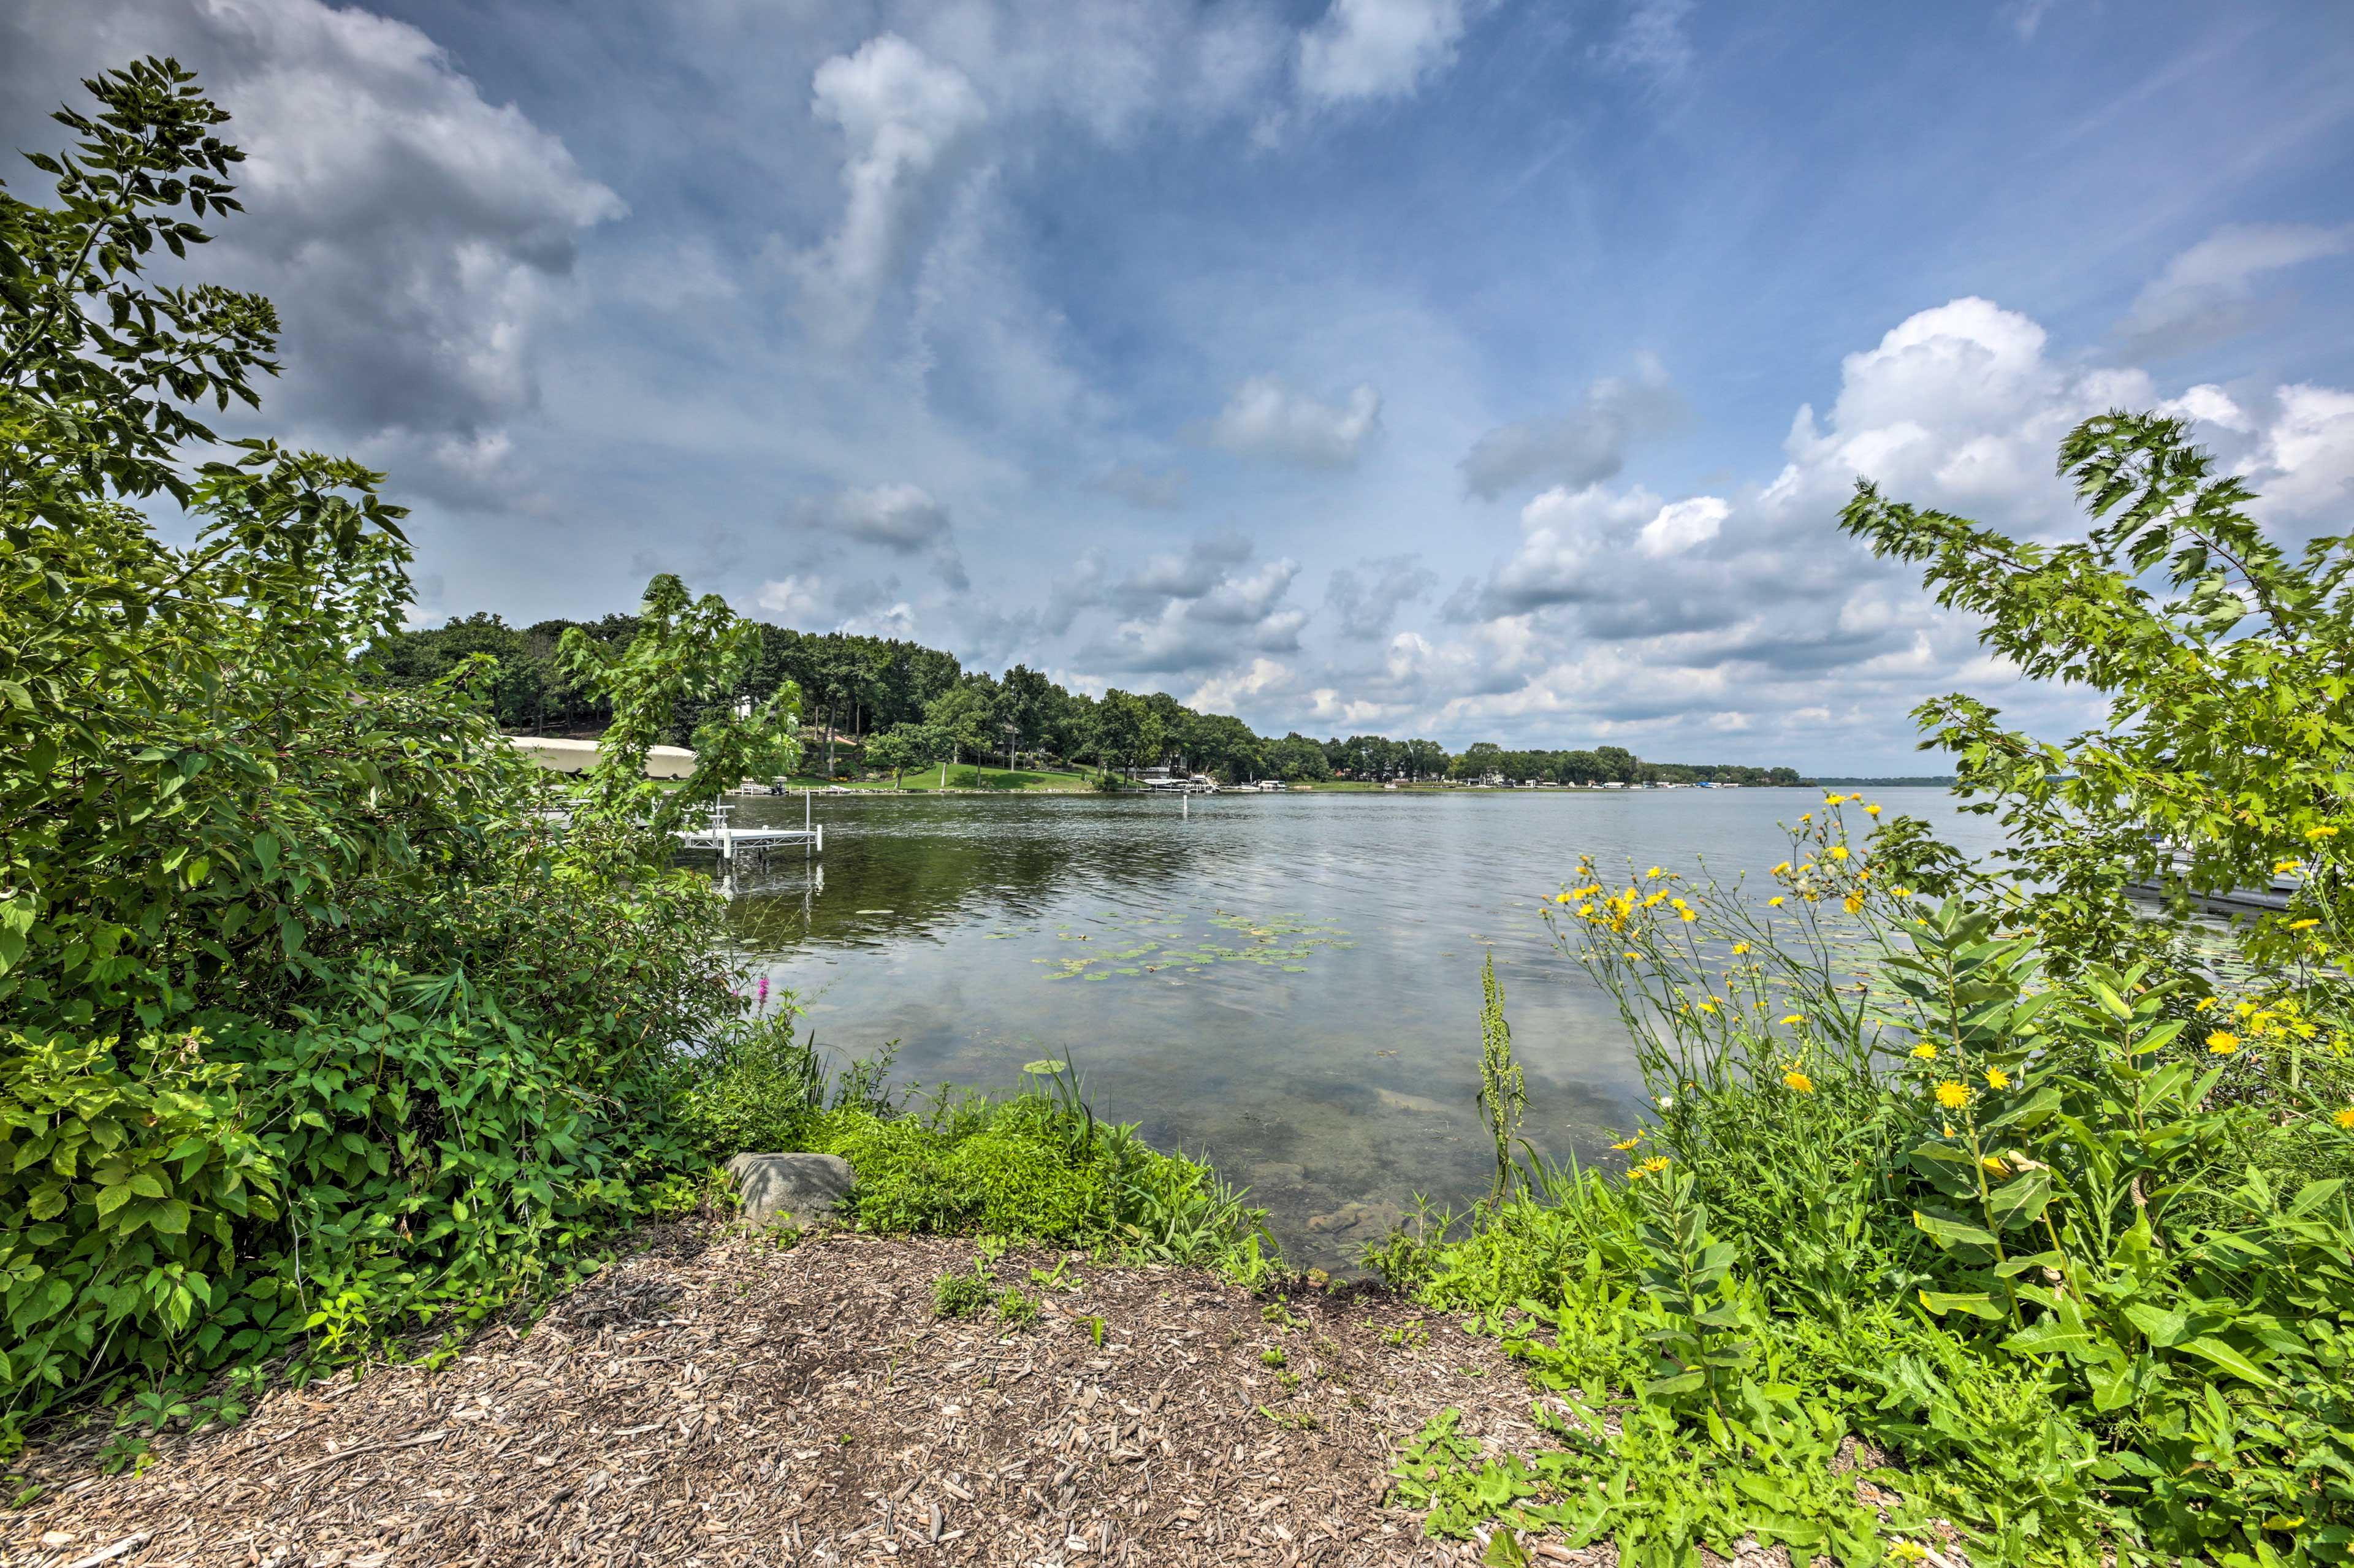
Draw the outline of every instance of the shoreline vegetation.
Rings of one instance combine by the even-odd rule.
[[[1001,1096],[896,1085],[889,1051],[833,1063],[728,959],[716,889],[669,863],[673,831],[742,779],[799,769],[803,693],[790,678],[740,701],[768,640],[719,600],[658,576],[626,638],[565,630],[549,667],[610,718],[593,770],[559,782],[504,743],[493,662],[400,684],[382,663],[411,600],[401,516],[360,465],[260,440],[222,443],[190,410],[253,397],[277,337],[266,300],[149,283],[142,260],[236,211],[225,115],[175,64],[149,59],[94,79],[51,207],[0,195],[0,1460],[13,1482],[0,1535],[12,1563],[133,1563],[239,1538],[235,1562],[334,1562],[684,1561],[703,1547],[777,1561],[1118,1561],[1691,1564],[1755,1549],[1840,1563],[2344,1564],[2354,1552],[2354,889],[2353,553],[2335,537],[2287,555],[2174,419],[2120,412],[2085,421],[2059,454],[2089,514],[2082,541],[2035,546],[1859,489],[1840,527],[1903,561],[2030,679],[2082,682],[2108,711],[2066,746],[2021,735],[1960,694],[1918,711],[1969,804],[2001,815],[2007,847],[1975,863],[1857,792],[1810,800],[1765,896],[1665,867],[1568,867],[1550,908],[1564,957],[1617,1003],[1655,1106],[1606,1170],[1547,1165],[1516,1137],[1526,1100],[1503,987],[1462,976],[1497,1160],[1493,1195],[1460,1214],[1421,1212],[1366,1251],[1378,1287],[1289,1270],[1240,1189],[1095,1112],[1067,1054]],[[723,1161],[741,1150],[836,1153],[856,1171],[842,1231],[732,1234]],[[2290,907],[2236,927],[2230,983],[2190,944],[2190,893],[2295,872]],[[686,714],[697,768],[679,782],[643,776]],[[147,502],[200,520],[186,547],[156,537]],[[2154,918],[2126,899],[2140,878],[2174,894]]]

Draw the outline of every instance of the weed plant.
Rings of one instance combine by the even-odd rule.
[[[2109,725],[2063,749],[1997,730],[1984,706],[1949,697],[1924,710],[2005,819],[2014,878],[1967,862],[1903,820],[1851,836],[1843,795],[1802,816],[1766,890],[1652,867],[1612,886],[1589,861],[1553,906],[1564,947],[1618,1004],[1654,1105],[1614,1175],[1525,1160],[1518,1186],[1461,1216],[1421,1213],[1367,1255],[1391,1282],[1493,1331],[1567,1407],[1553,1451],[1495,1459],[1440,1419],[1401,1456],[1397,1487],[1442,1535],[1501,1522],[1487,1561],[1519,1561],[1515,1528],[1615,1540],[1622,1562],[1683,1565],[1743,1537],[1848,1563],[1925,1561],[1950,1527],[1977,1563],[2220,1563],[2233,1568],[2348,1562],[2354,1552],[2354,1038],[2345,977],[2354,966],[2343,651],[2354,642],[2354,561],[2330,538],[2291,563],[2245,520],[2246,494],[2163,419],[2116,415],[2088,422],[2062,450],[2100,524],[2088,545],[2046,550],[1860,493],[1848,524],[1994,620],[1988,639],[2034,673],[2082,678],[2112,695]],[[2303,878],[2289,910],[2192,940],[2182,901],[2147,918],[2124,899],[2134,877],[2214,889],[2290,871]],[[1832,1463],[1852,1438],[1879,1458],[1869,1504]],[[2165,575],[2182,597],[2154,605],[2140,575]],[[2185,846],[2187,873],[2171,864],[2161,823]]]

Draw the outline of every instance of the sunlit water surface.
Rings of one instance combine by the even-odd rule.
[[[1547,1155],[1592,1157],[1639,1116],[1643,1088],[1612,1002],[1553,942],[1539,909],[1588,853],[1606,872],[1659,865],[1755,876],[1788,853],[1781,826],[1822,802],[1812,789],[1220,795],[1192,800],[1129,797],[836,797],[814,801],[827,847],[814,863],[791,856],[737,884],[735,928],[775,985],[795,991],[822,1047],[858,1057],[896,1040],[900,1080],[1009,1088],[1026,1062],[1069,1054],[1098,1113],[1138,1124],[1154,1145],[1204,1154],[1252,1191],[1294,1261],[1338,1267],[1420,1195],[1458,1206],[1485,1192],[1494,1160],[1476,1109],[1481,959],[1493,954],[1531,1101],[1523,1133]],[[1991,824],[1958,813],[1942,789],[1889,789],[1871,797],[1971,850],[1989,843]],[[739,802],[737,825],[800,825],[802,800]]]

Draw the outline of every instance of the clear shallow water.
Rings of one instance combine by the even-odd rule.
[[[1301,794],[1172,798],[833,797],[814,802],[828,846],[814,867],[794,858],[738,886],[735,928],[772,980],[796,992],[822,1046],[858,1056],[896,1039],[902,1079],[1007,1088],[1025,1063],[1070,1052],[1098,1113],[1139,1124],[1150,1143],[1204,1154],[1252,1190],[1293,1258],[1331,1266],[1349,1262],[1420,1193],[1458,1206],[1485,1192],[1493,1160],[1476,1110],[1481,959],[1493,953],[1530,1093],[1525,1135],[1549,1155],[1591,1157],[1639,1116],[1643,1093],[1612,1003],[1553,942],[1538,909],[1590,852],[1606,873],[1632,864],[1758,874],[1787,853],[1780,823],[1820,805],[1815,789]],[[1886,789],[1870,797],[1972,850],[1990,842],[1991,823],[1957,814],[1942,789]],[[800,825],[801,800],[742,801],[737,825]]]

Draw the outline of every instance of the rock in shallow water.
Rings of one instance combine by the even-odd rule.
[[[742,1153],[730,1159],[726,1168],[739,1191],[743,1219],[755,1224],[782,1223],[806,1226],[831,1216],[855,1181],[852,1165],[838,1156],[810,1153]]]

